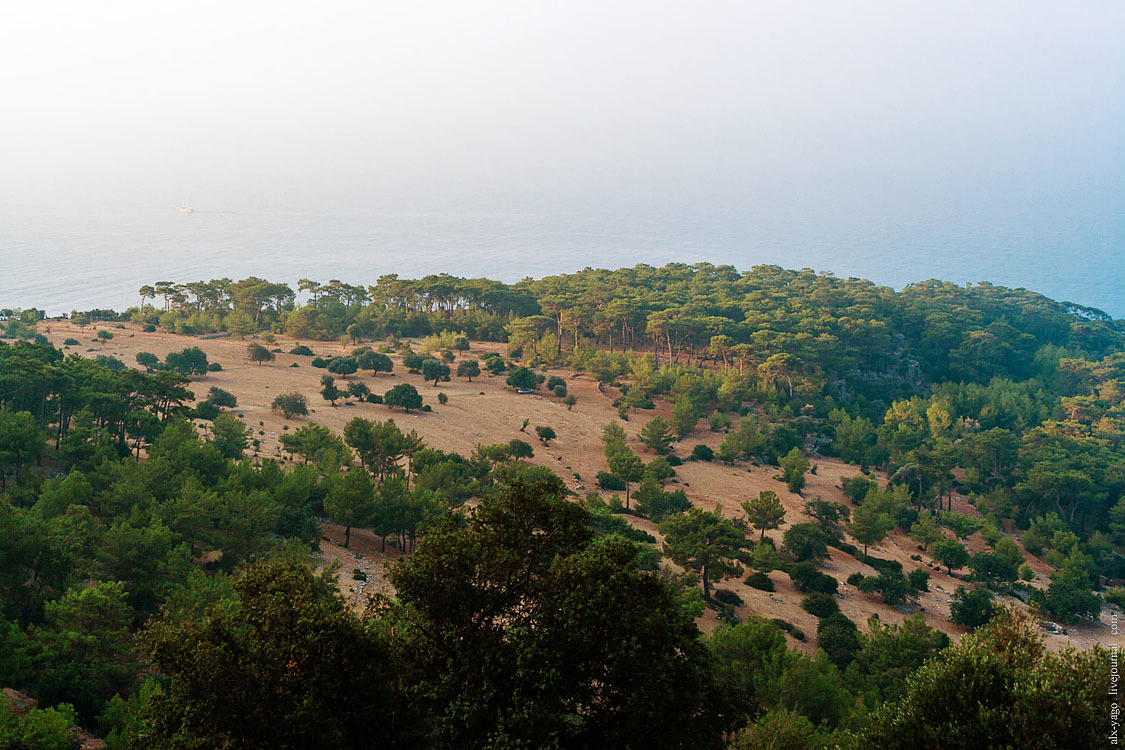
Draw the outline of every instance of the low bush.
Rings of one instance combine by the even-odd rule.
[[[733,591],[725,589],[715,589],[713,593],[713,598],[718,601],[724,604],[734,606],[739,606],[743,604],[743,600]]]
[[[625,491],[626,487],[625,482],[615,475],[609,472],[597,472],[596,478],[599,488],[612,491]]]
[[[692,460],[710,461],[714,460],[714,450],[710,447],[704,444],[696,444],[693,449],[691,456]]]
[[[775,588],[773,581],[769,576],[761,572],[755,572],[745,579],[746,584],[756,589],[769,592],[773,592]]]
[[[831,594],[835,593],[837,589],[837,582],[833,577],[818,571],[815,565],[809,562],[800,562],[789,566],[788,573],[794,585],[798,591],[805,593],[817,592]]]
[[[819,592],[815,592],[806,596],[801,602],[801,607],[811,614],[819,618],[826,617],[840,610],[834,597],[830,594]]]
[[[804,632],[799,628],[793,624],[779,618],[776,618],[772,621],[783,631],[788,632],[792,635],[799,641],[804,642],[806,639]]]

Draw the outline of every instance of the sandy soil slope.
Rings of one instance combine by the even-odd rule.
[[[333,407],[319,395],[322,370],[311,367],[310,358],[277,352],[276,361],[258,366],[247,359],[247,342],[234,337],[206,338],[144,332],[132,324],[102,324],[79,328],[68,321],[48,320],[38,327],[58,347],[71,336],[82,343],[66,350],[84,356],[111,355],[136,368],[135,354],[143,350],[159,355],[197,345],[224,369],[195,379],[190,386],[201,399],[213,385],[234,393],[238,400],[237,413],[261,441],[259,456],[290,460],[280,449],[276,436],[311,420],[340,432],[350,418],[394,419],[402,429],[415,429],[431,446],[468,455],[477,444],[493,444],[520,437],[535,446],[534,463],[552,468],[579,494],[595,487],[595,472],[606,469],[600,437],[601,427],[617,418],[610,395],[600,392],[594,379],[561,367],[551,371],[567,379],[569,391],[579,400],[572,410],[550,395],[518,395],[504,384],[504,376],[454,379],[438,387],[404,371],[395,355],[395,374],[356,374],[337,380],[338,385],[359,379],[378,394],[401,382],[413,383],[433,412],[405,414],[382,405],[355,403]],[[778,542],[787,525],[809,520],[802,510],[805,501],[819,495],[827,500],[847,502],[839,488],[843,478],[859,474],[856,467],[820,457],[801,497],[788,492],[772,467],[726,466],[718,463],[684,462],[670,487],[682,487],[694,505],[735,518],[743,513],[738,504],[766,488],[777,492],[788,512],[783,528],[769,532]],[[380,541],[369,532],[353,529],[351,550],[342,549],[343,529],[325,524],[324,562],[341,559],[341,589],[359,607],[370,592],[388,592],[382,566],[399,553],[389,547],[386,558],[379,553]],[[871,555],[902,561],[906,572],[923,565],[931,572],[930,592],[919,597],[928,624],[957,638],[963,631],[949,621],[949,601],[961,578],[925,565],[929,558],[898,530],[870,549]],[[790,637],[791,644],[810,650],[815,648],[816,619],[798,606],[801,597],[782,571],[770,574],[777,590],[772,595],[749,587],[736,578],[719,585],[734,591],[746,602],[736,612],[786,619],[801,628],[809,638],[803,645]],[[900,622],[908,611],[890,607],[844,583],[856,570],[869,575],[875,571],[835,548],[824,569],[841,583],[840,609],[865,630],[867,618],[876,613],[883,622]],[[1047,635],[1049,648],[1119,642],[1110,634],[1110,612],[1106,610],[1099,625],[1088,624],[1063,635]],[[310,416],[287,421],[269,408],[276,394],[296,390],[309,398]],[[654,415],[670,416],[670,406],[660,401],[657,410],[636,413],[623,425],[638,453],[651,460],[634,436]],[[684,457],[697,442],[717,448],[722,436],[707,429],[705,420],[675,450]],[[337,343],[306,341],[316,354],[329,358],[352,350]],[[544,447],[535,439],[534,426],[550,425],[559,436]],[[1037,558],[1028,558],[1041,586],[1052,569]],[[474,342],[471,351],[460,356],[479,357],[502,346]],[[631,517],[629,521],[660,538],[652,522]],[[295,342],[280,336],[272,347],[288,352]],[[699,620],[704,632],[717,624],[711,611]],[[365,571],[369,581],[361,586],[351,574],[357,566]],[[955,502],[955,509],[971,514],[976,511],[962,499]],[[110,331],[115,337],[105,343],[94,337],[98,330]],[[969,543],[974,550],[985,547],[978,533]],[[438,405],[438,392],[448,395],[448,404]],[[919,554],[924,563],[910,559]]]

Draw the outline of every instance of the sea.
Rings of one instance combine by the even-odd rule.
[[[87,209],[59,206],[0,209],[0,309],[37,307],[51,315],[96,308],[124,309],[139,302],[137,290],[145,284],[256,276],[293,285],[301,278],[368,285],[386,273],[408,278],[437,273],[511,281],[584,269],[703,262],[732,265],[743,270],[763,263],[830,272],[842,277],[861,277],[898,289],[910,283],[933,278],[960,283],[983,281],[1028,289],[1125,317],[1125,208],[1119,205],[1060,210],[904,211],[844,212],[815,216],[798,211],[713,210],[677,211],[549,207],[529,209],[459,206],[403,210],[374,207],[337,208],[294,205],[178,205],[169,201]]]

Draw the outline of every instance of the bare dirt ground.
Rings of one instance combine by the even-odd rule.
[[[618,419],[610,395],[600,392],[594,379],[562,367],[550,371],[567,379],[568,391],[579,399],[571,411],[553,395],[518,395],[504,384],[504,376],[481,375],[470,382],[456,377],[438,387],[406,372],[395,354],[395,373],[374,376],[358,373],[336,381],[338,385],[359,379],[380,395],[398,382],[411,382],[434,411],[409,413],[363,402],[333,407],[319,395],[322,370],[310,366],[311,358],[287,354],[295,341],[281,335],[270,348],[281,348],[274,362],[258,365],[247,360],[247,342],[234,337],[206,338],[142,331],[133,324],[101,324],[79,327],[65,320],[50,320],[38,327],[60,349],[67,337],[82,342],[65,350],[87,357],[114,355],[133,368],[137,351],[160,355],[197,345],[224,369],[193,380],[191,387],[201,400],[213,385],[231,392],[239,399],[235,411],[253,431],[261,444],[257,455],[289,462],[276,437],[311,420],[341,433],[346,422],[356,416],[380,420],[393,419],[404,430],[414,429],[431,446],[468,455],[477,444],[495,444],[519,438],[535,445],[533,463],[554,469],[579,495],[596,488],[595,473],[606,469],[600,436],[603,425]],[[743,514],[739,504],[765,488],[777,492],[788,513],[782,528],[768,533],[778,542],[788,525],[811,520],[802,512],[805,501],[814,497],[848,503],[840,489],[842,479],[858,474],[858,468],[833,459],[813,458],[818,473],[810,475],[801,496],[789,493],[773,468],[686,461],[669,487],[681,487],[694,505],[735,519]],[[389,593],[383,566],[400,553],[389,547],[387,556],[379,554],[380,540],[368,531],[353,529],[350,551],[342,548],[343,528],[324,524],[323,563],[341,560],[340,588],[358,609],[372,592]],[[922,566],[931,572],[930,591],[918,600],[928,624],[956,638],[965,631],[949,621],[949,602],[961,579],[927,565],[929,557],[898,529],[869,550],[873,556],[901,561],[906,572]],[[749,587],[736,577],[718,585],[736,592],[745,603],[736,609],[739,618],[751,614],[787,620],[802,629],[809,638],[803,644],[788,636],[791,645],[814,650],[817,619],[799,607],[801,597],[784,573],[775,570],[770,576],[777,590],[772,594]],[[876,613],[884,623],[900,623],[909,611],[892,607],[844,583],[854,571],[872,575],[876,571],[834,548],[824,570],[840,582],[839,608],[865,631],[868,618]],[[1111,634],[1108,608],[1099,625],[1086,624],[1064,636],[1047,634],[1047,646],[1054,651],[1070,644],[1085,649],[1095,643],[1123,645]],[[287,421],[269,407],[276,394],[297,390],[308,398],[311,415]],[[651,459],[635,436],[654,415],[670,416],[670,405],[659,401],[657,410],[634,413],[623,426],[637,451],[646,461]],[[675,448],[684,457],[697,442],[717,448],[722,437],[703,422]],[[345,354],[354,347],[332,342],[305,341],[316,354],[326,358]],[[1038,576],[1034,585],[1046,585],[1051,567],[1030,555],[1027,562]],[[476,343],[459,357],[479,358],[489,351],[502,351],[502,345]],[[535,440],[536,425],[551,426],[558,435],[547,447]],[[654,523],[626,515],[630,522],[660,538]],[[710,610],[698,622],[707,633],[718,622]],[[977,514],[973,507],[960,498],[953,503],[958,512]],[[974,551],[986,546],[978,533],[968,543]],[[115,338],[104,342],[94,336],[99,329],[111,332]],[[365,571],[368,582],[354,580],[355,568]],[[447,405],[438,404],[439,391],[449,398]]]

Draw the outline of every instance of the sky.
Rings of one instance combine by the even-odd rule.
[[[1125,227],[1125,2],[979,2],[553,2],[192,2],[38,0],[8,4],[0,30],[0,215],[39,207],[219,203],[517,212],[558,206],[592,215],[683,215],[700,221],[747,209],[800,221],[880,222],[900,211],[938,226],[950,217],[1014,201],[1030,216],[1075,210]]]
[[[1125,162],[1125,2],[762,3],[562,2],[257,3],[37,2],[11,4],[0,32],[0,151],[3,194],[36,197],[58,193],[119,198],[169,186],[192,193],[227,187],[336,197],[350,192],[482,194],[516,199],[530,191],[570,200],[624,189],[643,201],[658,193],[719,202],[771,179],[832,181],[857,167],[892,179],[926,171],[938,180],[1018,171],[1031,177],[1119,179]]]

